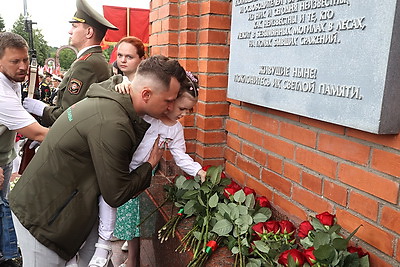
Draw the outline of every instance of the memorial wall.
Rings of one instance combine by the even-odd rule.
[[[400,45],[397,0],[241,0],[233,0],[229,70],[228,97],[250,103],[369,132],[385,134],[398,133],[400,129],[400,62],[399,49]]]

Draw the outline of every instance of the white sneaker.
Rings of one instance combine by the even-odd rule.
[[[128,251],[128,243],[126,240],[121,247],[121,250],[124,251]]]

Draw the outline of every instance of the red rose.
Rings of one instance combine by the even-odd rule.
[[[280,230],[281,233],[284,234],[289,234],[294,232],[296,228],[295,227],[290,221],[286,220],[283,220],[279,222]]]
[[[316,215],[316,218],[324,225],[330,226],[334,225],[336,216],[331,214],[328,212],[323,212],[323,213]]]
[[[212,166],[210,165],[205,165],[207,166],[203,166],[202,168],[205,172],[206,171]]]
[[[316,258],[313,253],[314,249],[314,247],[311,247],[309,248],[305,250],[304,250],[303,254],[305,257],[308,263],[312,266],[317,262]]]
[[[226,187],[229,188],[233,188],[237,190],[235,191],[238,191],[242,189],[240,185],[238,185],[235,181],[231,180],[231,183]]]
[[[269,201],[266,197],[262,196],[263,197],[256,197],[256,201],[259,205],[261,207],[266,207],[270,208],[271,206]]]
[[[314,230],[314,229],[310,222],[309,221],[306,221],[302,222],[299,226],[298,232],[298,236],[301,238],[304,238],[308,236],[309,231]]]
[[[353,253],[357,253],[359,258],[361,258],[367,255],[369,255],[369,253],[367,252],[363,252],[362,248],[359,247],[349,246],[347,249],[348,252]]]
[[[264,222],[264,227],[265,227],[267,232],[270,233],[268,232],[278,233],[280,230],[279,222],[272,220],[270,221]]]
[[[299,250],[295,249],[292,249],[285,251],[279,256],[278,263],[279,263],[287,267],[288,265],[288,257],[291,256],[295,262],[297,267],[302,267],[306,260],[304,256]]]
[[[191,176],[185,176],[186,180],[189,180],[194,178]]]
[[[227,178],[225,173],[223,172],[221,172],[221,178]]]
[[[252,226],[252,228],[256,234],[257,233],[259,235],[263,234],[265,232],[264,223],[262,222],[260,222]]]
[[[246,196],[252,194],[255,196],[256,196],[256,193],[254,189],[248,187],[244,187],[244,188],[243,190]]]
[[[228,188],[230,187],[224,189],[224,196],[229,199],[231,195],[233,195],[239,190],[237,190],[234,188]]]

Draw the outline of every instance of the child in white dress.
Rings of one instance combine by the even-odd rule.
[[[182,86],[177,98],[174,103],[174,107],[162,119],[156,119],[146,115],[142,118],[146,121],[151,124],[142,141],[136,150],[129,166],[131,170],[136,168],[148,159],[154,143],[156,139],[160,136],[159,146],[165,146],[170,150],[176,164],[186,173],[192,176],[199,175],[204,182],[206,173],[200,164],[196,162],[186,153],[186,148],[182,124],[178,120],[191,111],[194,106],[197,102],[198,94],[197,78],[189,72],[187,72],[187,82]],[[99,239],[96,245],[96,251],[89,265],[98,267],[107,266],[111,256],[110,240],[104,240],[99,234]],[[115,222],[116,209],[111,207],[100,196],[99,201],[99,219],[102,225],[109,225]],[[128,253],[128,261],[120,266],[135,266],[136,263],[131,262]],[[122,92],[126,92],[127,88],[126,84],[122,84],[118,89]],[[137,213],[133,216],[139,216]]]

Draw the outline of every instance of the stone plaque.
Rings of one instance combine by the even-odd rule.
[[[254,104],[369,132],[387,134],[400,132],[400,55],[399,51],[400,45],[397,0],[233,0],[229,73],[228,97]]]

